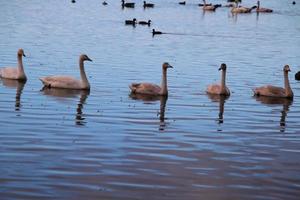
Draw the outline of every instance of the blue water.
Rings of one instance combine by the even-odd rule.
[[[23,61],[28,80],[26,84],[0,79],[0,199],[197,199],[298,199],[300,194],[300,82],[294,81],[294,73],[300,70],[299,58],[300,46],[300,2],[293,6],[290,1],[261,1],[261,6],[275,9],[272,14],[255,13],[233,16],[228,8],[218,8],[216,12],[204,12],[196,5],[199,1],[188,1],[186,6],[180,6],[175,0],[151,1],[156,4],[154,9],[143,9],[141,0],[136,2],[136,9],[121,9],[120,1],[109,1],[107,6],[102,6],[102,0],[78,0],[73,4],[67,0],[37,1],[11,0],[0,2],[0,66],[16,66],[16,53],[18,48],[23,48],[27,57]],[[94,61],[84,63],[91,86],[91,92],[56,90],[42,90],[42,85],[38,78],[46,75],[65,74],[79,77],[78,56],[84,52]],[[160,84],[161,76],[161,66],[162,62],[168,62],[175,67],[168,71],[169,98],[144,99],[130,96],[128,85],[132,82],[146,81]],[[282,67],[288,63],[292,71],[289,78],[295,96],[293,101],[268,99],[257,99],[253,97],[252,88],[266,84],[283,86]],[[227,64],[227,83],[232,93],[228,99],[219,99],[206,95],[205,90],[207,85],[220,80],[219,66],[223,62]],[[139,20],[152,20],[152,26],[124,26],[124,20],[135,18]],[[152,28],[168,33],[152,37]],[[251,7],[256,1],[244,0],[243,5]],[[217,3],[227,3],[224,1],[211,1]]]

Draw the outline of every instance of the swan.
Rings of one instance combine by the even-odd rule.
[[[18,64],[17,68],[11,67],[7,67],[0,69],[0,77],[2,78],[18,80],[22,81],[26,81],[27,79],[24,69],[22,60],[22,56],[26,57],[23,49],[19,49],[17,53]]]
[[[289,83],[288,74],[289,71],[291,71],[289,65],[285,65],[283,69],[284,75],[284,84],[285,88],[277,87],[276,86],[268,85],[260,87],[254,89],[254,95],[257,96],[267,96],[272,97],[289,98],[293,99],[293,93]]]
[[[220,70],[222,70],[222,73],[221,84],[213,84],[208,86],[206,92],[209,94],[216,94],[221,95],[228,96],[230,95],[230,91],[228,87],[227,87],[225,82],[226,78],[226,64],[222,63],[219,69]]]
[[[257,5],[256,12],[273,12],[273,10],[271,9],[265,8],[261,8],[260,5],[260,1],[257,1]]]
[[[133,8],[135,7],[135,3],[125,3],[125,0],[121,0],[122,4],[122,7]]]
[[[295,75],[295,80],[300,80],[300,71],[298,71]]]
[[[208,4],[207,5],[206,0],[203,0],[203,10],[206,11],[215,11],[217,7],[221,7],[218,5],[214,5]]]
[[[232,13],[249,13],[254,9],[258,7],[256,6],[254,6],[250,8],[239,6],[238,7],[238,3],[236,1],[235,5],[231,10]]]
[[[133,18],[133,20],[125,20],[125,25],[134,25],[132,26],[136,25],[137,22],[135,21],[137,21],[136,18]]]
[[[173,68],[169,63],[165,62],[162,66],[162,70],[163,74],[162,75],[162,79],[161,86],[155,85],[157,84],[147,83],[133,83],[128,87],[130,88],[132,93],[139,94],[151,95],[156,96],[160,95],[162,96],[166,96],[168,95],[167,82],[167,69],[169,68]]]
[[[87,78],[86,74],[84,70],[84,62],[85,60],[90,61],[92,61],[87,55],[83,54],[79,56],[79,64],[81,80],[78,80],[70,76],[52,76],[44,77],[40,78],[45,87],[51,88],[55,88],[74,89],[90,90],[90,85]]]

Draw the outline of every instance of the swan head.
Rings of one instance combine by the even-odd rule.
[[[290,72],[291,71],[289,65],[285,65],[283,69],[284,72]]]
[[[151,22],[151,20],[148,20],[149,25]]]
[[[173,66],[172,66],[167,62],[165,62],[165,64],[164,62],[162,66],[163,70],[167,70],[169,68],[173,68]]]
[[[133,18],[133,22],[136,22],[136,18]]]
[[[23,49],[19,49],[18,52],[18,56],[22,57],[20,56],[22,56],[26,57],[24,53],[24,50]]]
[[[219,72],[221,70],[226,71],[227,66],[226,65],[225,63],[222,63],[219,69]]]
[[[85,61],[91,61],[92,63],[92,60],[85,54],[83,54],[80,56],[80,60]]]

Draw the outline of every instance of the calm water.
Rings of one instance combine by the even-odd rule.
[[[227,8],[220,8],[214,13],[204,12],[196,6],[197,1],[188,1],[189,5],[181,6],[174,0],[154,1],[156,8],[143,10],[141,0],[137,1],[136,9],[121,9],[119,1],[108,1],[109,5],[104,7],[99,0],[79,0],[74,5],[68,0],[54,0],[48,1],[2,0],[0,4],[0,66],[15,65],[17,48],[23,48],[27,56],[23,62],[29,79],[25,85],[14,81],[0,79],[0,199],[206,199],[300,199],[300,83],[294,80],[294,73],[300,69],[300,1],[294,7],[290,1],[272,0],[262,2],[262,6],[274,8],[275,12],[271,14],[251,14],[232,16]],[[68,74],[79,77],[78,56],[84,52],[95,62],[86,62],[86,70],[92,87],[90,93],[85,92],[58,90],[41,91],[42,85],[37,77],[56,74]],[[168,72],[169,98],[146,99],[138,96],[129,96],[128,86],[131,82],[148,81],[159,83],[161,78],[161,64],[167,61],[175,67]],[[285,63],[291,66],[290,80],[295,96],[294,101],[279,100],[266,98],[257,99],[252,96],[251,88],[265,84],[283,85],[282,67]],[[233,94],[227,100],[205,95],[206,85],[220,80],[218,68],[223,61],[228,65],[227,82]],[[134,18],[141,20],[153,20],[152,27],[142,26],[132,27],[124,25],[124,20]],[[152,37],[151,32],[152,28],[171,33]],[[257,1],[245,0],[244,5],[251,6]]]

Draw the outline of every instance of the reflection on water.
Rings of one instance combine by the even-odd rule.
[[[293,101],[292,99],[284,98],[267,97],[265,96],[255,96],[256,100],[257,101],[262,102],[260,103],[272,106],[270,105],[282,105],[282,107],[280,119],[280,131],[283,132],[285,131],[286,125],[286,120],[287,114],[289,110],[289,107],[292,105]]]
[[[26,82],[22,81],[7,79],[1,79],[2,84],[7,87],[10,88],[16,88],[15,103],[15,111],[20,111],[21,106],[22,106],[21,102],[21,98],[22,92],[24,88]]]
[[[160,110],[158,114],[160,122],[159,129],[160,131],[164,131],[166,127],[165,116],[166,103],[167,103],[168,96],[153,96],[149,95],[137,94],[132,93],[129,95],[132,99],[137,100],[141,100],[145,102],[160,101]]]
[[[87,122],[85,122],[85,118],[82,110],[87,98],[90,93],[90,91],[88,90],[81,90],[63,89],[51,88],[43,87],[42,91],[44,95],[55,97],[58,97],[57,100],[60,101],[64,100],[64,98],[78,98],[79,95],[79,101],[77,105],[75,117],[75,121],[76,125],[83,125]]]
[[[209,94],[208,92],[207,96],[213,101],[211,102],[219,102],[219,111],[218,120],[217,120],[219,124],[222,124],[224,121],[223,117],[224,111],[224,105],[226,100],[229,99],[229,96],[219,95]]]

